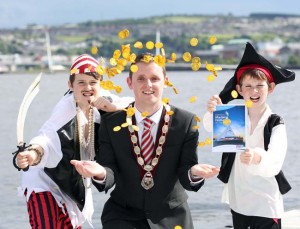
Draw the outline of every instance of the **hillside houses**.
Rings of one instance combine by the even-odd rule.
[[[204,61],[221,64],[237,64],[243,52],[244,46],[247,41],[252,42],[260,53],[273,62],[283,66],[300,67],[300,16],[290,15],[277,15],[253,14],[247,17],[235,17],[231,15],[171,15],[138,19],[129,19],[110,21],[88,22],[77,24],[69,24],[47,28],[41,25],[32,25],[25,28],[9,29],[0,29],[0,72],[34,69],[44,69],[59,65],[68,68],[74,56],[84,52],[90,52],[91,46],[97,46],[99,50],[99,56],[110,58],[114,49],[118,48],[122,42],[126,44],[139,40],[143,42],[154,40],[156,31],[160,31],[162,41],[165,45],[166,52],[177,52],[177,62],[184,61],[180,58],[184,51],[189,51],[194,56],[198,56]],[[125,28],[131,32],[128,40],[120,41],[117,36],[118,32]],[[215,35],[218,40],[216,44],[210,46],[206,40],[209,35]],[[199,37],[199,45],[191,48],[188,41],[193,37]],[[46,35],[48,33],[50,42],[47,42]]]

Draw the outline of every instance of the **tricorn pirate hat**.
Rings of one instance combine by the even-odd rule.
[[[271,75],[271,81],[276,84],[293,81],[295,78],[295,73],[287,69],[282,68],[278,66],[274,65],[264,58],[264,57],[257,53],[253,46],[247,41],[245,50],[242,58],[239,64],[236,69],[233,77],[228,81],[223,89],[219,95],[223,103],[225,104],[234,99],[242,99],[241,94],[236,98],[232,98],[231,92],[236,89],[236,85],[238,82],[238,75],[240,75],[242,69],[253,68],[253,66],[259,66]]]

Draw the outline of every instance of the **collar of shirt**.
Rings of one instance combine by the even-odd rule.
[[[151,130],[151,134],[155,143],[156,140],[156,136],[158,128],[158,127],[163,110],[163,106],[162,105],[158,111],[157,111],[152,115],[148,117],[153,122]],[[138,131],[139,141],[140,143],[144,127],[143,120],[145,117],[144,118],[139,110],[135,107],[135,113],[136,123],[139,128],[140,131]]]
[[[261,116],[257,124],[257,128],[260,128],[265,126],[269,116],[273,113],[271,109],[267,103],[266,108],[266,110],[264,112]],[[246,122],[248,130],[248,133],[250,133],[251,124],[251,120],[248,114],[247,114],[246,118]]]

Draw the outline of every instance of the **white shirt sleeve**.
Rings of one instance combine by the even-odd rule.
[[[273,127],[269,145],[267,150],[266,152],[263,148],[257,147],[253,150],[261,156],[261,162],[257,165],[253,165],[252,163],[249,167],[249,170],[252,174],[267,177],[272,177],[278,174],[281,169],[283,165],[286,154],[287,148],[287,139],[286,128],[284,124],[280,124],[274,127]]]

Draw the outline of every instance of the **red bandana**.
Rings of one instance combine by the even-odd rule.
[[[270,83],[274,82],[272,75],[269,69],[267,69],[267,68],[257,64],[248,64],[250,65],[246,65],[241,67],[237,70],[237,82],[239,83],[241,75],[245,72],[243,71],[245,71],[249,69],[257,69],[261,71],[265,74],[267,78]]]

